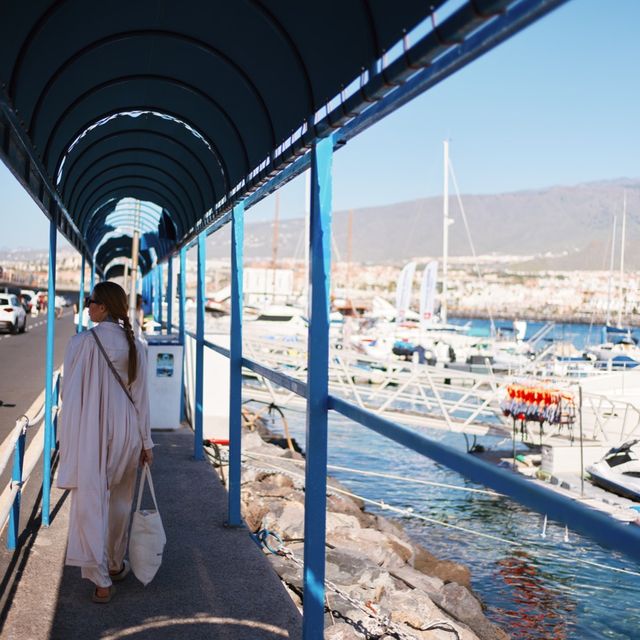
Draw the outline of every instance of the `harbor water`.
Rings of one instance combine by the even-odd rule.
[[[436,556],[468,565],[472,573],[472,585],[487,607],[487,615],[515,639],[576,640],[607,638],[620,640],[640,637],[640,612],[635,605],[640,599],[640,565],[566,528],[564,523],[549,522],[545,529],[543,517],[504,497],[412,483],[414,479],[471,488],[482,488],[467,481],[460,475],[392,442],[333,412],[330,416],[329,445],[329,464],[403,476],[407,481],[359,475],[354,472],[333,470],[329,471],[357,495],[411,511],[413,515],[400,515],[382,507],[368,505],[366,509],[400,520],[408,533]],[[602,326],[578,324],[556,324],[549,338],[573,343],[577,350],[600,341]],[[304,412],[287,410],[290,431],[303,448],[305,443]],[[465,443],[462,435],[424,428],[425,435],[465,451]],[[451,319],[458,324],[471,323],[473,332],[489,334],[490,323],[486,320]],[[486,437],[479,440],[486,448],[504,448],[510,445],[495,438]],[[531,322],[527,329],[527,337],[533,335],[545,323]],[[282,423],[276,419],[272,428],[282,431]],[[421,521],[418,516],[424,516],[440,523]],[[511,323],[496,321],[497,326],[509,327]]]
[[[412,483],[411,478],[471,488],[483,488],[465,480],[462,476],[355,423],[333,413],[330,417],[328,463],[333,465],[402,476],[406,481],[360,475],[354,472],[330,470],[330,474],[338,479],[354,493],[366,498],[411,511],[413,515],[400,516],[385,508],[367,505],[367,510],[400,520],[411,537],[437,556],[468,565],[472,574],[472,586],[486,605],[488,617],[505,629],[513,639],[574,640],[609,638],[618,640],[640,638],[640,612],[636,605],[640,598],[640,566],[627,559],[570,530],[566,533],[564,523],[549,522],[543,538],[543,517],[504,497]],[[286,410],[289,430],[303,448],[305,441],[304,412]],[[424,429],[425,435],[465,451],[463,435]],[[497,438],[483,438],[482,445],[495,447],[501,444]],[[282,433],[282,422],[276,418],[271,428]],[[441,523],[420,521],[418,515],[425,516]]]
[[[376,505],[367,505],[368,510],[400,521],[412,538],[438,557],[462,563],[471,569],[473,588],[487,607],[487,616],[507,631],[514,640],[579,640],[603,638],[621,640],[640,638],[640,612],[636,605],[640,598],[640,565],[565,527],[565,523],[549,521],[544,527],[544,517],[504,497],[410,482],[415,479],[470,488],[483,489],[458,474],[339,415],[330,412],[328,464],[355,469],[403,476],[407,481],[361,475],[354,472],[329,469],[331,474],[359,496],[412,512],[403,516]],[[578,350],[601,342],[603,325],[557,323],[547,339],[573,343]],[[305,448],[305,416],[302,410],[284,409],[291,435]],[[412,426],[428,436],[464,451],[466,447],[463,435]],[[451,318],[450,322],[462,325],[471,323],[471,330],[478,335],[490,335],[489,320]],[[495,437],[477,439],[487,449],[509,449],[512,443]],[[534,335],[545,323],[529,322],[526,337]],[[276,414],[271,429],[284,435],[282,421]],[[219,323],[207,318],[207,331],[220,331]],[[511,328],[511,322],[495,321],[497,327]],[[250,392],[245,391],[245,400],[250,399]]]
[[[570,342],[579,350],[583,350],[586,346],[601,343],[604,326],[600,324],[556,323],[544,339],[542,344],[547,344],[551,341],[560,342]],[[450,318],[449,323],[464,326],[469,325],[471,335],[489,336],[491,332],[491,322],[486,319]],[[547,323],[536,321],[527,323],[525,341],[530,339]],[[497,330],[502,331],[513,329],[513,323],[505,320],[495,320],[494,324]]]

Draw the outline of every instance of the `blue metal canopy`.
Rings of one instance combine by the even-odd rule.
[[[133,3],[116,0],[105,5],[83,0],[8,0],[0,6],[0,135],[1,157],[70,242],[101,271],[130,249],[134,211],[112,223],[115,208],[126,197],[152,203],[163,212],[152,232],[158,240],[148,240],[160,262],[246,196],[309,150],[310,145],[356,119],[416,74],[437,64],[445,54],[464,50],[469,37],[507,11],[525,5],[527,20],[510,28],[508,35],[558,4],[559,0],[492,0],[450,1],[327,0],[316,5],[294,0],[141,1]],[[119,228],[125,231],[102,244],[104,236]],[[140,260],[144,272],[153,264]]]

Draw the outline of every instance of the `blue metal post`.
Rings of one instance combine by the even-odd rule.
[[[26,433],[26,428],[23,429],[15,445],[12,475],[12,483],[19,483],[19,488],[10,512],[7,541],[7,549],[11,551],[16,549],[19,532],[19,524],[23,467]]]
[[[324,636],[324,588],[325,566],[327,455],[329,323],[331,249],[332,166],[333,148],[331,137],[316,142],[311,152],[311,181],[309,269],[310,321],[308,332],[308,389],[306,435],[307,462],[305,476],[304,575],[304,600],[303,640],[321,640]]]
[[[85,291],[85,273],[86,259],[83,253],[82,256],[81,263],[80,286],[79,294],[78,311],[78,316],[77,333],[84,331],[83,320],[84,305]]]
[[[90,285],[90,293],[93,293],[93,291],[95,284],[96,278],[96,274],[95,255],[93,260],[91,268]],[[88,323],[88,328],[89,328],[93,327],[93,323],[90,319]]]
[[[240,502],[241,465],[242,385],[242,324],[243,302],[243,250],[244,228],[244,203],[239,203],[234,207],[232,217],[231,272],[231,324],[230,347],[230,394],[229,417],[230,458],[229,469],[228,520],[228,526],[241,526],[242,522]]]
[[[156,280],[157,280],[156,275],[155,268],[148,274],[149,282],[149,289],[151,300],[151,311],[153,322],[157,322],[157,311]]]
[[[173,308],[172,304],[173,298],[173,256],[170,256],[168,260],[168,269],[166,293],[167,307],[167,334],[171,334],[173,329],[172,325],[173,323]]]
[[[55,287],[57,243],[57,230],[55,221],[51,220],[50,225],[49,250],[48,292],[47,315],[46,369],[45,378],[45,429],[44,436],[42,506],[42,525],[48,528],[50,521],[51,457],[52,439],[53,435],[52,412],[54,396],[52,385],[53,379],[54,356],[55,316]],[[92,273],[92,289],[95,276],[95,264]]]
[[[163,315],[162,305],[163,299],[163,267],[160,263],[157,267],[157,272],[158,282],[157,286],[158,308],[158,319],[160,327],[160,333],[162,333]]]
[[[197,309],[196,336],[196,366],[195,399],[194,452],[194,460],[204,460],[203,441],[203,408],[204,366],[204,334],[205,312],[205,282],[206,260],[206,233],[202,232],[198,238]]]
[[[179,290],[179,336],[180,344],[183,345],[183,359],[181,369],[181,374],[182,378],[180,399],[181,405],[180,417],[183,421],[186,416],[185,412],[184,391],[184,371],[185,351],[186,347],[185,340],[186,318],[186,249],[184,246],[180,251],[180,255]]]

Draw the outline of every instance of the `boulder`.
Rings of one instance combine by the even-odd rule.
[[[304,509],[303,505],[297,502],[289,501],[274,501],[270,503],[270,508],[264,517],[262,523],[262,527],[269,530],[277,533],[282,537],[288,539],[296,539],[303,538],[304,534]]]
[[[296,593],[303,594],[303,579],[302,568],[296,565],[288,559],[280,555],[268,554],[266,556],[274,569],[283,582]]]
[[[432,596],[433,601],[442,609],[451,616],[465,624],[473,630],[481,640],[508,640],[509,636],[501,629],[489,621],[484,615],[481,604],[476,597],[462,585],[454,583],[448,583],[437,593]]]
[[[453,561],[441,560],[429,552],[421,546],[417,545],[413,545],[414,551],[414,556],[412,560],[412,566],[417,570],[430,576],[436,576],[446,583],[451,582],[455,582],[468,588],[471,588],[471,574],[469,568]]]
[[[376,571],[381,573],[383,570],[367,556],[359,551],[354,549],[334,548],[327,550],[326,557],[326,578],[340,585],[353,584],[354,578],[366,572]]]
[[[266,454],[268,446],[257,431],[250,431],[246,429],[242,429],[242,440],[241,445],[243,451],[258,450],[263,449]],[[271,456],[272,452],[267,451]],[[272,455],[278,455],[277,453]]]
[[[429,629],[430,625],[437,621],[443,621],[454,628],[459,635],[460,640],[477,640],[477,636],[469,629],[453,620],[447,618],[427,595],[417,590],[411,591],[397,591],[390,594],[381,602],[383,610],[388,610],[390,619],[397,624],[406,625],[408,633],[418,638],[433,640],[450,640],[455,636],[443,625],[435,629]]]
[[[351,515],[358,518],[361,526],[366,527],[375,527],[376,517],[362,510],[356,501],[347,496],[339,494],[330,494],[327,498],[327,510],[329,511]]]
[[[375,517],[375,522],[372,526],[384,533],[390,533],[406,543],[413,544],[410,538],[403,528],[400,524],[383,516],[377,515]]]
[[[378,603],[386,593],[396,590],[396,583],[389,573],[371,562],[367,559],[352,553],[336,550],[330,550],[327,555],[326,572],[326,578],[347,594],[363,603],[369,602]],[[340,597],[336,594],[336,598]]]
[[[342,622],[338,622],[335,624],[324,629],[324,640],[360,640],[366,637],[362,634],[357,632],[352,625]]]
[[[406,565],[391,571],[391,575],[401,581],[411,589],[418,589],[426,593],[431,596],[431,595],[440,591],[445,583],[438,577],[426,575],[410,566]]]
[[[247,495],[246,499],[243,495],[242,508],[242,514],[247,526],[251,532],[255,532],[261,529],[263,520],[269,510],[268,505],[263,501]]]
[[[294,483],[292,478],[284,474],[278,473],[269,474],[261,473],[257,478],[257,485],[256,489],[260,491],[268,491],[280,488],[294,488]]]
[[[365,502],[361,499],[354,496],[349,496],[342,492],[350,493],[349,488],[343,485],[337,480],[334,478],[329,476],[327,479],[327,485],[329,492],[333,489],[337,489],[336,494],[353,500],[360,510],[365,509]]]
[[[364,528],[355,532],[346,530],[337,531],[327,535],[327,542],[334,547],[351,551],[359,551],[377,565],[387,568],[397,568],[406,564],[408,558],[413,557],[413,548],[390,534],[385,534],[374,529]]]

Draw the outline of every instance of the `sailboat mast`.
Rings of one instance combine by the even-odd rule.
[[[617,217],[614,213],[611,245],[611,249],[608,282],[607,305],[605,326],[610,326],[610,317],[613,279],[613,275],[615,259],[615,245],[617,221]]]
[[[448,183],[449,173],[449,141],[443,141],[444,151],[444,172],[443,195],[443,247],[442,270],[441,319],[443,323],[447,323],[447,299],[448,277],[448,231],[450,222],[449,213],[449,187]]]
[[[273,228],[272,251],[272,304],[275,304],[276,294],[276,279],[278,254],[279,232],[279,217],[280,201],[278,192],[275,193],[275,212]]]
[[[348,215],[347,243],[347,273],[346,282],[347,296],[351,302],[351,274],[352,252],[352,234],[353,214],[353,210],[351,209]]]
[[[310,200],[311,196],[311,169],[307,169],[305,173],[305,187],[304,210],[305,214],[304,221],[304,278],[302,291],[306,294],[307,317],[310,317],[310,302],[309,279],[310,249],[310,214],[311,204]]]
[[[625,298],[623,293],[624,279],[624,265],[625,245],[626,223],[626,208],[627,204],[626,193],[626,189],[623,193],[623,208],[622,219],[621,242],[620,271],[619,287],[620,291],[620,304],[618,314],[618,327],[622,327],[622,315]]]

